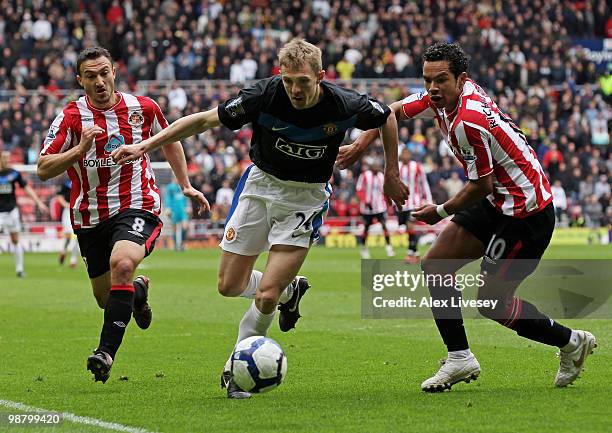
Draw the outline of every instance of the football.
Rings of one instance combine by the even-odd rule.
[[[287,358],[283,350],[278,343],[269,338],[261,336],[252,336],[241,341],[237,344],[232,355],[232,371],[234,380],[237,385],[245,391],[253,393],[261,393],[269,391],[277,387],[283,380],[287,371]]]

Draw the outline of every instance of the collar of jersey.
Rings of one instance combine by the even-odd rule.
[[[86,94],[85,99],[87,106],[90,110],[94,110],[99,112],[103,112],[113,110],[122,102],[123,98],[123,96],[121,92],[117,91],[113,92],[119,97],[118,101],[112,106],[106,109],[100,109],[95,107],[90,103],[89,98]]]

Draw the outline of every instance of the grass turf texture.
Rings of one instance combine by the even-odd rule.
[[[153,325],[145,332],[130,324],[107,384],[94,383],[85,368],[86,358],[97,344],[103,313],[95,304],[82,263],[77,270],[58,267],[56,254],[26,254],[27,279],[16,279],[12,255],[0,255],[0,399],[161,432],[372,432],[417,431],[438,432],[459,431],[484,432],[601,432],[610,429],[609,413],[612,353],[611,320],[571,320],[567,325],[592,331],[600,343],[578,382],[566,389],[555,389],[552,384],[559,363],[554,348],[530,342],[486,319],[466,322],[470,344],[484,371],[477,382],[461,383],[442,395],[421,393],[419,383],[435,371],[445,351],[432,320],[362,320],[360,316],[360,264],[358,250],[314,248],[302,269],[314,286],[301,304],[302,317],[296,330],[281,334],[275,321],[269,335],[280,343],[288,355],[289,368],[286,380],[278,389],[245,401],[229,401],[219,387],[219,375],[235,340],[238,323],[250,301],[224,298],[216,293],[217,249],[181,252],[157,251],[144,262],[142,271],[151,277],[150,301],[154,314]],[[612,258],[612,247],[549,247],[547,258]],[[106,429],[65,422],[59,427],[40,427],[40,431],[102,432]],[[36,427],[7,428],[5,415],[0,431],[38,431]],[[372,249],[373,258],[383,258],[385,251]],[[0,415],[20,412],[0,406]]]

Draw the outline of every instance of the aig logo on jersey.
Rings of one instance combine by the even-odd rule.
[[[307,145],[299,143],[288,142],[280,138],[275,142],[275,147],[282,152],[293,157],[303,159],[313,160],[322,158],[323,155],[326,148],[326,146],[317,146]]]
[[[132,126],[139,126],[143,125],[144,121],[144,117],[142,113],[142,110],[137,110],[129,113],[128,118],[128,123]]]

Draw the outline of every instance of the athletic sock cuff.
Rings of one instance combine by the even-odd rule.
[[[135,291],[135,287],[134,289],[133,285],[112,285],[111,289],[109,290],[114,291],[128,291],[134,293]]]

